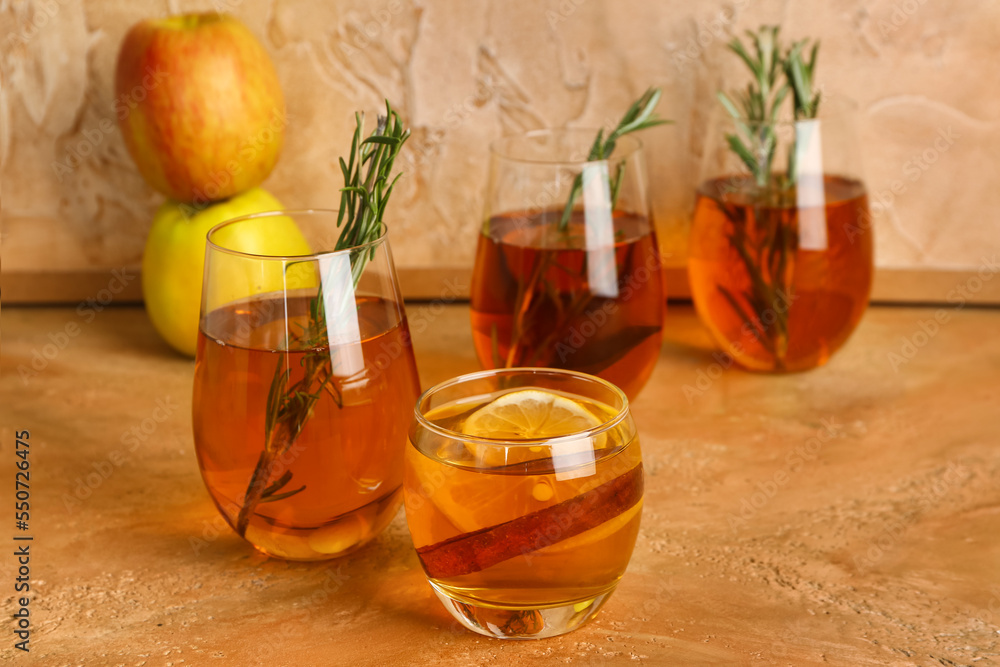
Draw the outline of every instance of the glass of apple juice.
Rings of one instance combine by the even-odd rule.
[[[290,560],[320,560],[349,553],[373,538],[391,521],[400,504],[406,434],[419,384],[405,315],[385,231],[373,242],[334,252],[323,252],[337,242],[337,211],[269,212],[228,221],[212,229],[208,236],[194,386],[193,419],[196,450],[202,477],[214,502],[232,528],[262,553]],[[271,239],[265,255],[255,241]]]
[[[405,459],[404,496],[408,526],[420,561],[431,586],[448,611],[464,626],[483,635],[504,638],[544,638],[569,632],[595,616],[617,586],[629,562],[639,529],[643,495],[643,470],[638,436],[624,392],[605,380],[574,371],[534,368],[488,370],[455,378],[429,389],[418,400]]]
[[[661,261],[650,205],[646,166],[641,142],[632,135],[619,137],[608,160],[587,160],[597,129],[546,129],[501,138],[491,143],[489,179],[471,286],[470,305],[473,339],[480,363],[485,369],[533,366],[568,369],[596,375],[619,386],[633,401],[651,375],[660,352],[665,304]]]

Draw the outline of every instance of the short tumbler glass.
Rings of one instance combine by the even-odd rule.
[[[405,460],[404,499],[408,524],[418,556],[434,591],[450,613],[467,628],[484,635],[505,638],[539,638],[564,634],[594,617],[616,587],[629,562],[639,530],[643,495],[643,470],[638,436],[625,393],[605,380],[574,371],[534,368],[482,371],[452,379],[427,390],[418,401]]]

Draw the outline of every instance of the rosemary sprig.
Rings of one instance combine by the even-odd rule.
[[[357,124],[348,163],[341,157],[339,163],[344,179],[337,224],[339,229],[346,217],[346,221],[334,250],[342,250],[373,241],[379,237],[385,207],[399,178],[399,173],[390,182],[389,177],[395,160],[401,148],[410,135],[387,101],[385,116],[379,116],[377,129],[363,142],[364,114],[356,113]],[[356,285],[366,264],[373,254],[352,265],[352,274]],[[366,163],[369,168],[364,172]]]
[[[672,122],[673,121],[658,118],[654,112],[662,92],[659,88],[650,88],[631,105],[615,128],[605,138],[603,127],[599,130],[588,154],[587,161],[607,160],[614,152],[617,141],[620,137],[630,133]],[[583,173],[575,176],[559,225],[559,231],[565,231],[571,218],[575,201],[583,188]],[[611,204],[612,210],[617,202],[625,169],[624,161],[617,166],[614,176],[608,177],[611,195]]]
[[[772,163],[777,145],[777,137],[772,124],[777,120],[779,110],[789,91],[787,84],[779,85],[779,78],[783,70],[779,38],[779,27],[773,26],[760,28],[756,33],[747,31],[754,50],[752,55],[736,37],[728,45],[731,51],[741,58],[751,71],[753,78],[745,90],[738,93],[735,102],[721,90],[716,95],[736,124],[739,134],[729,134],[726,138],[730,147],[741,159],[753,175],[758,186],[765,187],[770,179]]]
[[[293,478],[289,469],[274,482],[269,483],[277,459],[290,449],[311,417],[317,402],[325,391],[339,408],[344,405],[332,364],[327,326],[326,300],[321,276],[317,294],[310,302],[308,320],[299,334],[290,337],[286,349],[306,351],[300,362],[303,376],[289,387],[293,369],[287,365],[288,355],[281,355],[269,391],[266,403],[264,448],[252,475],[237,520],[236,531],[244,537],[258,503],[282,500],[305,490],[305,486],[286,492],[281,491]],[[386,100],[386,115],[378,117],[378,125],[371,135],[364,139],[364,113],[356,113],[356,126],[348,160],[338,159],[344,180],[337,223],[341,230],[333,251],[347,250],[377,240],[382,230],[384,212],[399,175],[389,180],[395,159],[410,134]],[[356,288],[367,263],[375,255],[373,249],[351,254],[351,270],[353,283]]]
[[[744,266],[750,279],[750,288],[738,296],[720,284],[719,292],[765,350],[774,357],[777,369],[783,368],[788,344],[788,305],[791,301],[793,264],[797,241],[794,215],[786,220],[781,208],[798,179],[797,151],[794,137],[789,147],[787,173],[774,174],[772,166],[777,147],[777,136],[773,126],[790,91],[793,116],[796,121],[816,118],[821,95],[813,90],[819,43],[806,40],[795,42],[783,53],[777,26],[763,26],[756,32],[748,32],[753,49],[752,53],[736,38],[728,46],[750,69],[753,79],[734,101],[722,91],[717,94],[719,99],[736,124],[737,132],[726,136],[730,148],[750,170],[759,192],[752,204],[754,224],[759,233],[752,233],[746,228],[750,224],[746,207],[719,204],[733,225],[729,240]],[[803,54],[808,50],[810,55],[807,62]]]

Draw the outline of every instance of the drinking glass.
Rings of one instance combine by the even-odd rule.
[[[598,130],[572,129],[547,129],[499,139],[492,144],[484,220],[479,237],[471,290],[471,317],[474,342],[480,363],[486,368],[537,366],[575,370],[600,376],[620,386],[633,399],[653,372],[661,345],[665,299],[659,250],[649,208],[647,175],[641,142],[633,136],[620,137],[609,160],[587,161],[587,156]]]
[[[482,635],[505,638],[542,638],[569,632],[594,617],[615,589],[630,560],[639,529],[643,495],[643,470],[638,436],[625,393],[605,380],[581,373],[557,369],[519,368],[483,371],[452,379],[427,390],[418,401],[405,460],[404,493],[407,521],[420,562],[437,597],[461,624]]]
[[[873,231],[854,128],[854,115],[851,104],[842,100],[836,103],[824,102],[819,118],[769,123],[738,121],[720,114],[709,135],[702,185],[698,188],[689,249],[689,275],[694,305],[721,348],[745,369],[767,372],[803,371],[824,364],[848,339],[867,308],[873,273]],[[748,149],[769,167],[751,175],[730,148],[728,136],[751,137]]]
[[[214,227],[208,235],[194,385],[193,418],[196,451],[202,476],[213,501],[237,534],[268,555],[291,560],[317,560],[348,554],[376,536],[391,520],[400,505],[404,451],[412,408],[420,390],[405,313],[384,228],[375,241],[335,252],[337,211],[267,212],[232,220]]]

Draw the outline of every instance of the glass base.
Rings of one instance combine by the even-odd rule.
[[[563,605],[535,607],[515,607],[482,603],[476,604],[449,594],[445,588],[429,581],[438,598],[453,617],[469,630],[490,637],[505,639],[538,639],[562,635],[579,627],[594,617],[613,592],[614,587],[595,597]]]
[[[319,528],[302,529],[250,524],[244,537],[255,549],[268,556],[291,561],[318,561],[341,557],[357,551],[380,534],[394,518],[401,503],[401,493],[395,492],[386,498],[369,504],[355,511],[342,516],[339,520]]]

